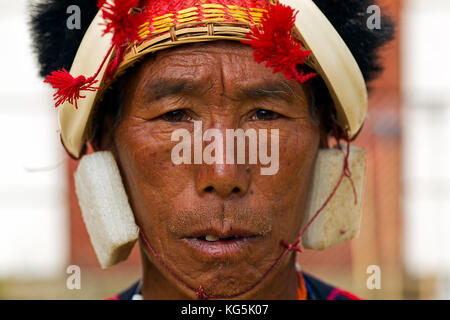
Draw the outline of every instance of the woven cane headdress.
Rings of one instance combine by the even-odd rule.
[[[224,40],[237,40],[252,46],[256,62],[263,63],[275,72],[283,72],[288,80],[294,79],[302,83],[317,74],[324,79],[334,103],[339,126],[351,137],[356,136],[364,121],[367,110],[367,89],[359,67],[347,46],[332,25],[311,0],[256,0],[99,0],[98,5],[99,10],[82,40],[70,71],[60,70],[52,72],[45,80],[58,90],[55,94],[56,106],[60,108],[61,139],[68,152],[75,158],[79,158],[88,137],[88,131],[94,108],[101,96],[101,92],[129,67],[147,54],[182,44],[205,41]],[[305,74],[296,67],[307,64],[315,73]]]

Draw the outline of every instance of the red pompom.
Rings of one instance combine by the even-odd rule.
[[[140,40],[139,31],[139,27],[145,22],[146,18],[142,12],[137,12],[140,1],[138,0],[122,0],[111,3],[104,0],[99,0],[98,5],[102,11],[102,15],[105,21],[105,27],[104,34],[112,32],[113,36],[112,43],[119,46],[139,40]]]
[[[137,0],[127,0],[113,1],[99,0],[97,5],[102,12],[103,19],[105,20],[105,27],[104,34],[111,33],[113,34],[112,43],[115,49],[115,58],[109,65],[105,77],[107,79],[112,79],[115,71],[122,61],[124,53],[124,49],[127,45],[140,40],[139,31],[140,26],[146,22],[146,17],[139,8],[141,1]]]
[[[57,92],[53,95],[55,100],[55,108],[67,101],[73,105],[75,102],[75,107],[78,108],[77,103],[78,98],[83,98],[86,96],[80,96],[81,91],[95,91],[101,88],[97,87],[91,86],[97,82],[94,77],[86,78],[83,76],[79,76],[75,78],[68,72],[64,69],[61,70],[55,71],[46,77],[45,83],[50,83],[53,88],[57,89]]]
[[[288,80],[294,79],[302,83],[315,76],[315,73],[304,74],[303,72],[299,73],[297,69],[297,64],[304,64],[304,60],[311,54],[311,51],[303,50],[299,41],[293,36],[292,31],[295,25],[295,18],[298,12],[294,13],[294,9],[280,3],[269,6],[268,11],[264,13],[261,21],[262,27],[254,26],[250,29],[250,32],[245,36],[251,40],[242,40],[243,43],[251,45],[254,50],[254,58],[257,63],[266,62],[265,66],[272,68],[274,73],[282,71]]]

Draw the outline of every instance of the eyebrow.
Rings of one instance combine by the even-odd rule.
[[[281,100],[287,102],[292,103],[294,99],[297,95],[287,81],[283,80],[281,81],[268,81],[248,87],[240,89],[238,95],[238,99],[250,99],[263,100],[272,99]]]
[[[148,103],[155,102],[165,97],[186,95],[195,96],[199,96],[207,90],[208,85],[204,83],[190,80],[176,79],[178,80],[161,80],[150,83],[144,87],[145,92],[144,96]],[[292,103],[293,99],[298,96],[285,79],[280,81],[265,81],[261,83],[239,89],[236,96],[236,100],[263,100],[274,99]]]
[[[144,87],[145,92],[144,96],[147,102],[155,102],[163,98],[171,96],[177,96],[186,95],[197,96],[205,90],[205,85],[198,82],[193,81],[189,80],[158,80],[160,81],[152,82]]]

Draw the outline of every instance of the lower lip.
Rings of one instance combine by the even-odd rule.
[[[203,255],[211,257],[219,258],[223,258],[235,256],[244,251],[249,245],[256,237],[244,237],[226,241],[211,241],[201,240],[197,238],[184,238],[183,240],[191,247]]]

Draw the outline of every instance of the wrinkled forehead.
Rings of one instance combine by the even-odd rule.
[[[218,41],[187,44],[172,48],[163,50],[147,57],[138,67],[135,72],[130,72],[129,78],[141,78],[142,81],[149,80],[172,80],[212,81],[219,78],[222,82],[231,81],[234,86],[244,86],[272,81],[287,84],[293,89],[300,89],[301,85],[296,80],[286,80],[286,77],[281,73],[275,73],[269,68],[254,61],[253,51],[250,46],[237,42],[226,40]]]

